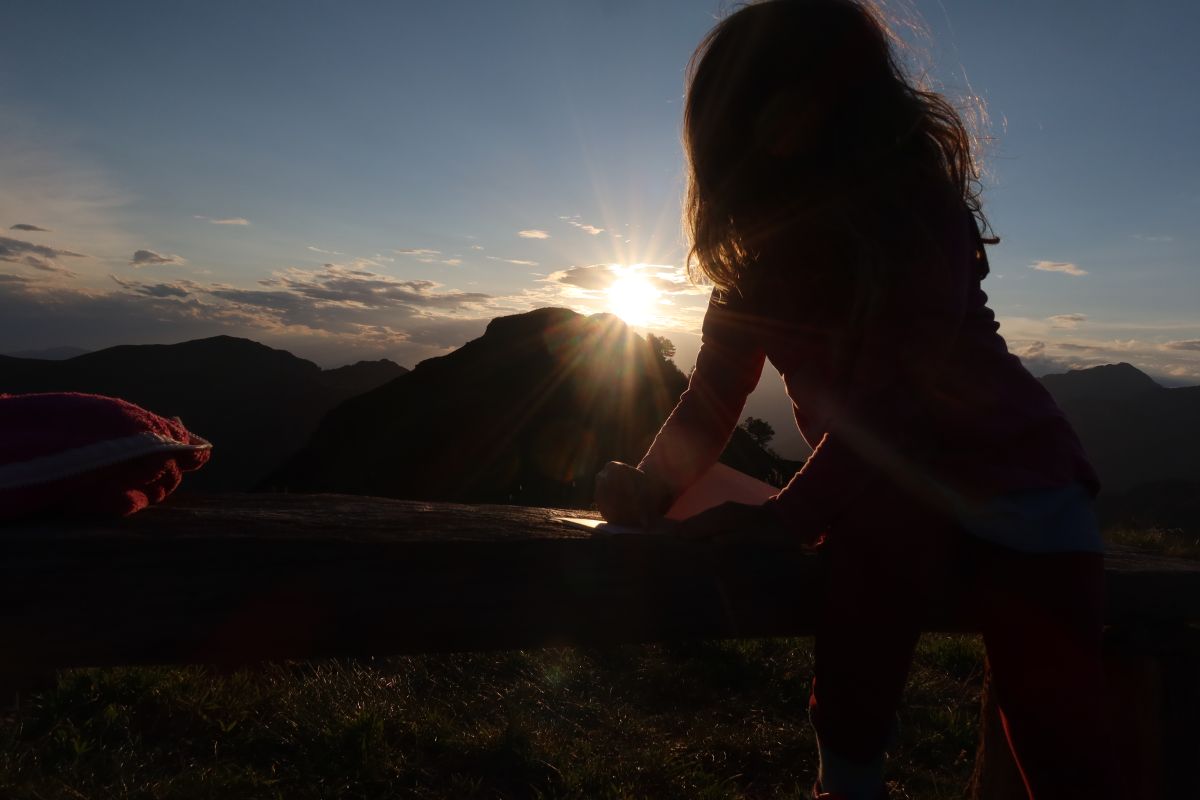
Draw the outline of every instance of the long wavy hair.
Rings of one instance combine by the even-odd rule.
[[[687,264],[692,280],[710,282],[723,292],[733,291],[761,254],[785,233],[819,230],[833,216],[848,217],[864,207],[894,209],[937,196],[939,208],[967,206],[981,230],[988,230],[981,208],[980,170],[973,152],[973,137],[955,107],[942,96],[909,77],[896,53],[904,47],[873,0],[766,0],[745,6],[719,23],[698,46],[689,66],[683,136],[689,167],[684,219],[691,241]],[[869,224],[858,226],[855,235],[862,250],[881,249]],[[908,223],[892,218],[886,224],[896,228]]]

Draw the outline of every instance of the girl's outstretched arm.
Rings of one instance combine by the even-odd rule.
[[[669,486],[672,501],[714,464],[728,442],[740,417],[747,396],[758,383],[765,361],[765,352],[759,342],[760,335],[752,317],[738,311],[732,303],[726,303],[714,292],[703,321],[701,346],[686,389],[638,466],[643,471]]]

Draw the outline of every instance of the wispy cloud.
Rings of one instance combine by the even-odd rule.
[[[1047,318],[1054,328],[1075,328],[1088,319],[1087,315],[1079,313],[1073,313],[1069,314],[1064,314],[1054,315]]]
[[[121,181],[101,167],[87,152],[78,148],[77,139],[63,129],[37,124],[37,115],[24,108],[1,104],[3,146],[0,150],[0,216],[17,223],[6,226],[8,230],[37,234],[53,232],[59,247],[87,254],[88,258],[111,258],[139,247],[139,241],[124,230],[128,219],[118,211],[132,199],[121,187]],[[81,269],[94,265],[89,261]]]
[[[606,229],[582,222],[578,215],[570,215],[568,216],[559,216],[560,220],[581,230],[593,236],[603,233]]]
[[[212,224],[219,225],[248,226],[251,224],[248,220],[242,217],[216,218],[200,215],[194,215],[195,219],[206,221]]]
[[[200,285],[190,281],[184,280],[168,283],[144,284],[140,282],[123,279],[115,275],[110,275],[111,279],[125,290],[148,297],[163,298],[177,297],[182,298],[194,293],[201,289]]]
[[[441,251],[429,248],[401,248],[392,250],[393,253],[413,258],[419,262],[426,263],[435,263],[444,262]]]
[[[37,276],[0,272],[0,342],[31,347],[51,346],[67,337],[101,346],[138,341],[174,341],[222,333],[258,339],[334,365],[361,358],[387,356],[408,364],[458,346],[481,334],[488,321],[496,315],[533,307],[524,296],[498,297],[475,291],[461,291],[429,279],[399,279],[365,267],[357,260],[344,264],[328,264],[316,269],[295,268],[279,271],[247,287],[182,279],[157,281],[110,275],[110,288],[66,284]]]
[[[522,266],[538,266],[538,262],[529,260],[515,259],[510,259],[493,256],[487,256],[486,258],[490,260]]]
[[[543,280],[550,283],[574,287],[592,291],[604,290],[612,286],[618,277],[609,264],[597,264],[596,265],[576,266],[550,273]]]
[[[344,255],[343,252],[327,250],[314,245],[306,245],[306,249],[310,251],[325,255]]]
[[[538,229],[526,229],[524,230],[520,230],[517,235],[521,238],[542,240],[550,238],[550,234],[546,231]]]
[[[623,277],[633,274],[645,281],[655,290],[664,294],[707,294],[709,290],[694,286],[689,282],[679,269],[667,265],[637,264],[630,267],[625,267],[609,264],[594,264],[583,266],[574,266],[564,270],[555,271],[543,278],[542,282],[574,287],[590,291],[606,290]]]
[[[63,257],[82,258],[84,254],[62,249],[37,244],[7,237],[0,237],[0,261],[21,264],[38,270],[75,277],[75,273],[59,265],[56,260]]]
[[[1155,243],[1169,243],[1174,242],[1174,237],[1169,235],[1148,235],[1139,233],[1134,235],[1134,238],[1143,241]]]
[[[1074,263],[1069,262],[1037,261],[1029,265],[1029,268],[1039,271],[1054,272],[1066,274],[1075,277],[1087,275],[1087,271],[1082,269]]]
[[[146,249],[139,249],[134,252],[129,263],[136,267],[156,266],[165,265],[178,265],[186,263],[185,259],[178,255],[172,254],[162,254]]]
[[[1053,339],[1054,333],[1047,329],[1043,329],[1046,336],[1021,337],[1024,332],[1019,326],[1011,326],[1006,322],[1003,327],[1009,328],[1006,338],[1010,344],[1010,350],[1021,358],[1027,368],[1036,375],[1050,374],[1120,362],[1128,362],[1151,375],[1168,379],[1172,382],[1193,380],[1200,383],[1200,340],[1195,339],[1160,342],[1144,339],[1100,339],[1074,338],[1067,340]]]
[[[350,269],[336,265],[327,265],[320,271],[291,270],[278,274],[269,280],[260,281],[261,285],[272,287],[272,292],[232,290],[225,292],[218,290],[211,294],[228,299],[288,294],[325,304],[348,304],[364,308],[408,307],[413,309],[454,308],[480,303],[491,298],[489,294],[449,290],[434,281],[422,279],[403,280],[361,269]]]

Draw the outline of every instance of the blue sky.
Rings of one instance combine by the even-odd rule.
[[[8,0],[0,32],[0,304],[0,352],[71,344],[91,348],[129,342],[165,342],[221,333],[249,336],[329,365],[385,355],[408,365],[476,336],[490,317],[547,304],[602,311],[610,305],[611,264],[639,264],[661,294],[640,321],[675,340],[687,367],[705,294],[681,281],[680,195],[683,187],[679,124],[685,65],[695,44],[727,5],[712,0],[555,2],[76,2]],[[992,251],[994,276],[986,285],[1010,343],[1039,372],[1125,359],[1168,381],[1200,383],[1200,273],[1194,251],[1200,199],[1200,104],[1199,7],[1190,2],[1061,2],[947,0],[912,4],[930,31],[924,45],[932,75],[951,97],[979,94],[990,112],[987,211],[1004,243]]]

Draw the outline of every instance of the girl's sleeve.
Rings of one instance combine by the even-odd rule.
[[[783,523],[806,539],[816,539],[852,502],[862,502],[865,489],[878,478],[886,478],[934,502],[944,502],[946,494],[915,456],[921,446],[920,431],[930,398],[961,332],[972,285],[970,259],[955,257],[952,251],[911,265],[882,308],[864,327],[845,389],[838,392],[813,392],[816,407],[804,410],[824,422],[825,433],[803,467],[767,505],[779,515]]]
[[[752,316],[741,311],[731,302],[723,302],[715,291],[703,320],[701,346],[687,387],[638,466],[647,473],[663,481],[670,487],[672,499],[676,498],[715,463],[728,442],[739,419],[747,397],[757,384],[765,362],[765,354]]]

